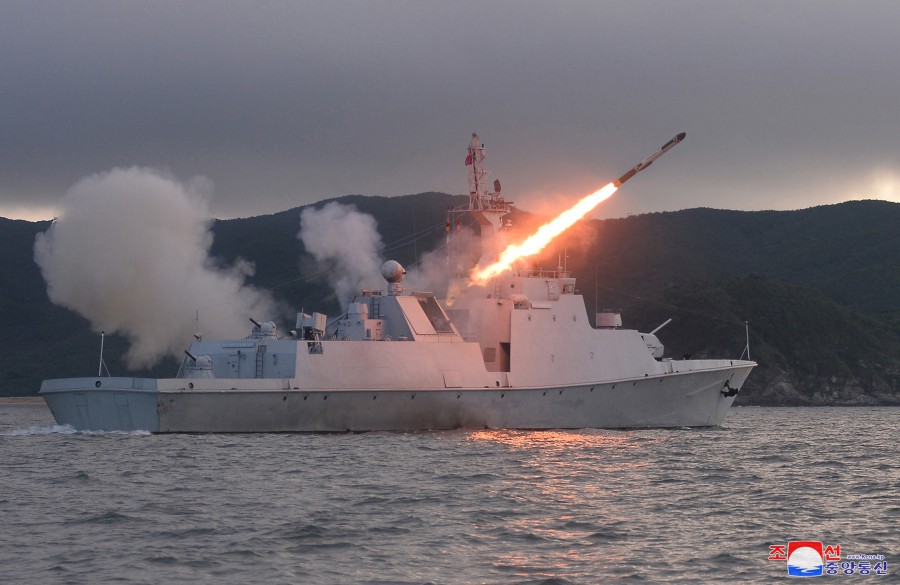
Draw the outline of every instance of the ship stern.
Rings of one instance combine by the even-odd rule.
[[[156,380],[140,378],[76,378],[44,380],[39,394],[43,397],[58,425],[68,425],[79,431],[138,431],[159,432],[159,423]]]

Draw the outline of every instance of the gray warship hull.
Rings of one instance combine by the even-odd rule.
[[[279,381],[215,380],[220,384],[196,384],[190,389],[183,379],[101,378],[58,379],[45,382],[41,392],[58,422],[82,430],[128,431],[141,430],[157,433],[210,433],[396,431],[499,428],[523,429],[582,428],[700,427],[721,425],[735,397],[728,389],[740,387],[754,363],[709,359],[709,368],[630,380],[590,384],[525,388],[426,388],[415,390],[356,389],[326,390],[294,390],[289,380]]]

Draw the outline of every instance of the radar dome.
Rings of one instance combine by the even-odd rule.
[[[381,270],[382,275],[388,283],[399,283],[405,277],[406,271],[400,263],[393,260],[389,260],[382,265]]]

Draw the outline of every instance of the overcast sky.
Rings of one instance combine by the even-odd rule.
[[[572,201],[614,179],[680,131],[687,131],[686,141],[634,179],[594,214],[594,218],[704,206],[735,209],[794,209],[858,198],[900,199],[900,1],[685,1],[371,1],[357,2],[94,1],[0,0],[0,216],[34,219],[54,215],[54,205],[79,178],[118,167],[139,166],[165,170],[184,182],[201,175],[213,183],[211,213],[222,218],[265,214],[344,194],[401,195],[426,191],[466,192],[465,149],[474,130],[486,145],[491,178],[501,179],[505,194],[526,210],[540,211]]]

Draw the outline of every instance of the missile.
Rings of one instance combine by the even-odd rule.
[[[685,138],[686,132],[681,132],[665,144],[657,151],[624,174],[613,183],[616,189],[639,172],[650,166],[655,160],[671,149]]]

